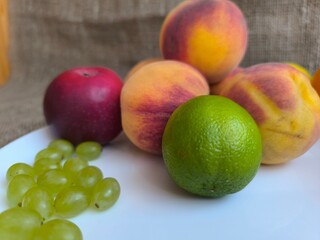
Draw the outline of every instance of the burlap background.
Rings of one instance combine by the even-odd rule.
[[[83,65],[100,65],[112,68],[122,76],[138,61],[142,59],[159,56],[158,40],[160,28],[165,15],[182,0],[30,0],[9,0],[10,29],[11,37],[10,59],[11,63],[11,76],[8,83],[0,89],[0,147],[20,136],[45,125],[42,110],[42,98],[47,84],[59,73],[68,68]],[[244,11],[249,27],[249,47],[242,65],[246,66],[261,62],[274,61],[293,61],[303,65],[313,73],[320,64],[320,0],[233,0]]]

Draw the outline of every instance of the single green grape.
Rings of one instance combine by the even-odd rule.
[[[22,174],[14,176],[10,182],[9,182],[7,190],[7,197],[9,205],[10,206],[12,207],[21,205],[22,198],[23,196],[28,190],[36,185],[34,178],[28,175]]]
[[[63,219],[54,219],[49,221],[48,221],[41,226],[35,233],[33,240],[82,240],[83,238],[80,228],[76,225],[70,221]]]
[[[66,172],[60,169],[53,169],[45,172],[41,175],[38,177],[37,182],[38,185],[43,187],[47,189],[50,194],[55,197],[59,191],[60,191],[65,188],[70,186],[73,182],[73,180],[70,175]]]
[[[67,160],[66,161],[63,166],[63,170],[68,172],[74,176],[81,170],[86,167],[88,166],[88,162],[85,160],[78,158],[71,158]]]
[[[88,141],[86,142],[80,143],[76,148],[75,152],[76,152],[77,157],[88,161],[96,159],[99,157],[102,151],[102,147],[99,143],[90,141]]]
[[[79,171],[78,175],[77,175],[75,184],[79,186],[81,186],[87,189],[89,189],[93,188],[95,184],[103,178],[103,174],[101,170],[98,167],[94,166],[88,166]]]
[[[63,158],[63,156],[60,151],[59,151],[54,148],[52,148],[48,147],[38,152],[35,157],[35,161],[39,161],[37,160],[44,158],[48,158],[53,160],[57,160],[61,161]]]
[[[24,195],[22,199],[22,207],[24,207],[32,209],[36,211],[41,215],[44,220],[49,219],[54,213],[54,200],[51,194],[45,189],[41,187],[37,186],[35,186],[27,191]]]
[[[92,191],[91,202],[91,206],[96,209],[100,211],[106,210],[107,209],[114,205],[117,201],[120,195],[120,185],[118,181],[114,178],[110,177],[102,179],[98,182],[97,182]]]
[[[14,176],[21,174],[30,175],[28,176],[34,177],[35,175],[34,169],[29,165],[25,163],[16,163],[14,164],[8,168],[6,175],[6,179],[9,183],[11,181]]]
[[[84,187],[76,186],[71,186],[69,187],[64,189],[57,194],[54,204],[55,210],[57,215],[64,218],[69,218],[74,217],[78,215],[84,211],[86,209],[87,209],[90,204],[90,196],[88,192]]]
[[[53,140],[53,141],[49,143],[48,147],[51,148],[53,148],[57,150],[62,154],[64,159],[66,159],[72,156],[74,152],[74,148],[73,144],[69,141],[64,139],[56,139],[58,140]]]
[[[0,239],[7,240],[33,240],[33,236],[35,232],[39,229],[42,224],[42,218],[40,214],[32,209],[20,207],[15,207],[6,210],[0,214]]]
[[[36,175],[39,176],[45,172],[49,170],[56,169],[61,169],[61,161],[57,159],[44,158],[40,158],[34,163],[33,167]]]

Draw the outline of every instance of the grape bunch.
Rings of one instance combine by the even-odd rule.
[[[80,214],[88,208],[94,209],[98,211],[103,211],[114,205],[118,199],[120,194],[120,186],[117,180],[111,177],[104,177],[102,171],[97,167],[89,164],[89,162],[99,157],[102,151],[102,146],[95,142],[84,142],[75,147],[68,141],[64,139],[57,139],[49,143],[48,147],[38,152],[35,156],[33,166],[23,163],[15,163],[7,170],[6,179],[8,183],[7,192],[7,199],[10,208],[0,214],[0,233],[1,239],[12,240],[45,240],[49,239],[70,240],[82,240],[82,234],[78,226],[66,219],[74,217]]]

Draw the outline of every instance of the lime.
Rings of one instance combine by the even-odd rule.
[[[194,98],[183,104],[174,111],[167,124],[163,135],[162,148],[164,162],[169,174],[176,184],[187,191],[194,194],[207,197],[219,197],[240,191],[249,184],[256,174],[261,162],[262,154],[262,147],[261,136],[257,126],[254,120],[246,110],[236,103],[229,99],[224,97],[210,95],[212,96],[202,96]]]

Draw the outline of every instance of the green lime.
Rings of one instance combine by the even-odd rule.
[[[246,110],[236,103],[231,100],[224,97],[211,95],[197,97],[192,99],[178,107],[171,116],[166,126],[163,137],[162,148],[164,161],[169,174],[177,185],[189,192],[198,195],[208,197],[219,197],[240,191],[249,184],[256,174],[261,162],[262,154],[262,145],[260,132],[254,120]]]

